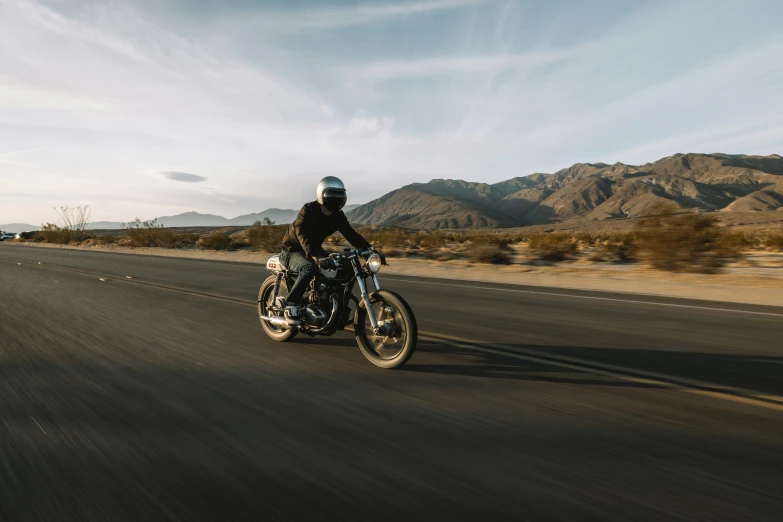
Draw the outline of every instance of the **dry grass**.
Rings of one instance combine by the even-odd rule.
[[[219,251],[226,250],[231,250],[235,248],[235,244],[231,237],[226,232],[216,231],[200,239],[197,245],[206,250],[215,250]]]
[[[281,250],[282,242],[283,238],[288,227],[287,225],[264,225],[260,226],[253,226],[247,230],[247,242],[253,247],[265,252],[276,252]]]
[[[568,234],[558,233],[552,234],[538,234],[528,237],[528,250],[534,259],[543,261],[554,262],[564,261],[572,258],[577,254],[578,246],[578,239]]]
[[[102,244],[111,244],[112,241],[121,242],[133,247],[145,247],[178,248],[195,245],[199,238],[198,235],[191,233],[180,233],[176,234],[162,225],[157,223],[157,220],[143,221],[136,219],[135,221],[123,224],[126,234],[127,241],[122,241],[122,238],[110,239],[110,235],[104,235],[100,238]]]
[[[472,242],[465,250],[465,252],[471,262],[479,263],[498,264],[507,265],[513,263],[513,252],[508,243]]]
[[[783,251],[783,231],[777,233],[773,233],[767,236],[763,242],[763,245],[767,248],[778,251]]]
[[[588,259],[595,262],[606,262],[625,263],[637,261],[638,251],[638,247],[636,243],[636,238],[631,234],[624,234],[606,239],[597,239],[588,244],[595,246]]]
[[[776,228],[755,229],[725,228],[711,214],[675,214],[667,209],[656,209],[656,214],[636,221],[635,229],[603,229],[551,232],[525,230],[427,231],[386,227],[358,226],[357,230],[387,256],[423,258],[436,261],[467,260],[474,263],[507,264],[516,262],[514,244],[525,243],[528,259],[555,262],[585,259],[594,262],[610,262],[621,263],[644,262],[660,270],[712,273],[751,250],[766,248],[783,252],[783,230]],[[209,250],[231,250],[244,247],[267,252],[278,252],[288,225],[257,225],[243,229],[191,227],[174,231],[159,225],[156,221],[142,222],[138,220],[124,225],[123,235],[112,233],[96,236],[88,231],[80,238],[69,228],[48,223],[32,240],[61,244],[81,243],[85,240],[97,245],[176,248],[195,246]],[[328,237],[324,245],[338,251],[346,243],[342,235]]]
[[[55,224],[47,223],[35,237],[34,241],[41,241],[56,244],[70,244],[73,242],[79,242],[83,240],[93,238],[94,234],[82,230],[76,231],[66,227],[61,227]]]
[[[661,270],[706,273],[718,273],[728,260],[739,257],[743,248],[748,244],[748,239],[735,234],[729,235],[721,232],[716,225],[718,220],[713,216],[701,214],[686,214],[676,215],[664,208],[659,214],[646,218],[640,222],[636,232],[638,247],[641,257],[653,267]]]

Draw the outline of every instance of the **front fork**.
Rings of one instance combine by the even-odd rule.
[[[358,262],[354,257],[352,264],[364,303],[372,325],[373,329],[376,334],[379,330],[379,324],[377,319],[374,315],[365,279],[361,274],[358,266]],[[372,274],[372,278],[376,292],[380,290],[379,282],[375,274]]]

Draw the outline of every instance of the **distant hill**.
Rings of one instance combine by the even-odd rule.
[[[40,227],[28,224],[22,223],[11,223],[9,224],[0,224],[0,231],[4,232],[13,233],[19,233],[21,232],[39,230]]]
[[[217,215],[197,213],[193,211],[175,215],[158,217],[157,223],[167,227],[193,227],[204,226],[209,227],[232,226],[249,226],[258,221],[263,221],[265,217],[278,224],[289,223],[293,221],[298,211],[287,209],[278,209],[274,208],[257,213],[243,215],[230,219]],[[87,228],[94,230],[114,230],[122,228],[123,222],[100,221],[90,223]]]
[[[292,223],[299,211],[287,209],[274,209],[269,209],[259,213],[242,215],[232,219],[228,222],[233,225],[251,225],[258,220],[263,222],[264,218],[269,218],[273,223],[280,224]]]
[[[643,216],[659,203],[666,203],[685,211],[719,211],[724,212],[783,211],[783,156],[758,156],[715,154],[677,154],[640,166],[622,164],[580,163],[551,174],[538,173],[493,184],[444,179],[412,184],[393,191],[350,212],[349,217],[353,222],[371,225],[394,225],[419,228],[499,228],[585,220],[594,221]]]
[[[157,222],[167,227],[179,227],[202,226],[222,226],[231,224],[229,219],[224,217],[210,214],[203,214],[193,211],[171,216],[163,216],[157,218]]]

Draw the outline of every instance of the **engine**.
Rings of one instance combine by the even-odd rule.
[[[308,305],[302,309],[303,319],[308,323],[316,328],[320,328],[326,325],[328,318],[327,313],[320,307],[313,305]]]

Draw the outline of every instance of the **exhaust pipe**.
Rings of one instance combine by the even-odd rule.
[[[290,329],[291,325],[287,321],[285,318],[264,316],[259,316],[260,319],[267,321],[276,326],[281,327],[285,329]]]

